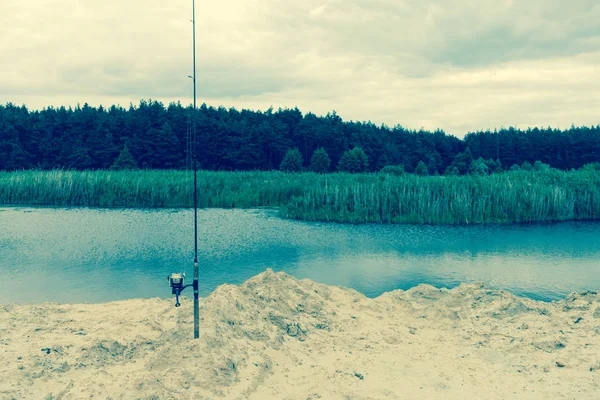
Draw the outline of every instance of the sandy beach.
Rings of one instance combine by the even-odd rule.
[[[422,285],[407,291],[393,291],[372,300],[353,290],[323,285],[268,270],[239,286],[222,285],[201,302],[201,339],[192,340],[192,300],[183,298],[181,308],[175,308],[172,300],[142,299],[99,304],[78,304],[0,305],[0,399],[325,399],[600,399],[600,296],[592,292],[571,295],[554,303],[537,302],[480,285],[465,285],[449,290]]]

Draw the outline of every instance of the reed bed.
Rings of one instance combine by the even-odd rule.
[[[488,223],[509,223],[600,219],[600,171],[565,171],[551,170],[546,172],[531,172],[519,171],[487,176],[456,176],[420,177],[413,175],[396,176],[384,174],[329,174],[266,172],[222,172],[202,171],[198,172],[198,202],[200,207],[232,208],[237,207],[280,207],[282,217],[302,220],[359,223],[471,224]],[[189,171],[69,171],[57,170],[49,171],[29,170],[12,172],[0,172],[0,204],[105,207],[189,207],[193,206],[192,175]]]
[[[29,170],[12,172],[0,172],[0,204],[105,207],[152,207],[173,208],[193,206],[193,174],[188,171],[165,170],[107,171],[70,171],[56,170],[50,171]],[[292,197],[301,195],[308,177],[297,174],[288,174],[277,172],[224,172],[198,171],[198,203],[201,208],[212,207],[226,208],[245,207],[276,207],[289,202]]]
[[[600,173],[593,171],[580,171],[566,172],[553,170],[546,172],[513,172],[488,176],[436,177],[366,175],[362,176],[342,175],[325,179],[324,184],[311,186],[300,196],[293,199],[284,209],[285,217],[305,220],[362,223],[370,222],[381,223],[452,224],[510,223],[574,220],[591,220],[600,218]]]

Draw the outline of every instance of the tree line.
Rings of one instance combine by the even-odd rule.
[[[292,171],[310,169],[320,172],[337,171],[360,172],[385,170],[391,173],[444,174],[490,173],[501,170],[533,167],[536,161],[542,166],[566,170],[600,161],[600,126],[574,127],[564,130],[545,128],[518,129],[511,127],[493,131],[469,132],[462,140],[443,131],[410,130],[398,125],[391,127],[365,122],[344,121],[334,112],[321,116],[301,112],[298,108],[260,111],[214,108],[204,104],[195,111],[178,103],[165,104],[142,100],[138,106],[103,108],[89,105],[32,110],[12,104],[0,105],[0,170],[65,168],[82,170],[115,168],[182,169],[190,166],[190,155],[194,153],[201,168],[209,170],[268,170],[279,169]],[[188,134],[196,137],[194,150],[188,147]]]

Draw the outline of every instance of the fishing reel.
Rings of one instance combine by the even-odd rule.
[[[175,294],[176,300],[175,307],[179,307],[181,305],[179,301],[179,296],[184,289],[188,287],[193,286],[192,284],[184,285],[185,273],[172,273],[168,278],[169,285],[172,290],[172,294]]]

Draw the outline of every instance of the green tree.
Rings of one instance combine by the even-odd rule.
[[[443,162],[440,155],[437,151],[434,151],[433,153],[429,155],[427,165],[429,175],[439,175],[439,171],[442,166]]]
[[[488,168],[488,170],[490,173],[494,172],[496,168],[496,164],[494,160],[492,158],[488,158],[490,159],[484,160],[484,162]],[[481,156],[480,158],[482,158]]]
[[[286,172],[297,172],[301,171],[303,162],[302,161],[302,156],[298,148],[294,148],[287,151],[280,165],[280,170]]]
[[[539,172],[548,171],[550,168],[551,167],[547,164],[543,163],[539,160],[534,162],[533,168],[534,170]]]
[[[419,162],[415,169],[415,174],[419,176],[428,176],[429,174],[429,172],[427,166],[423,161],[419,161]]]
[[[387,165],[380,170],[380,173],[385,174],[393,175],[397,176],[401,176],[405,174],[405,170],[404,165]]]
[[[521,168],[522,170],[527,171],[531,171],[533,170],[533,166],[528,162],[526,161],[522,163]]]
[[[596,162],[594,163],[589,163],[582,166],[581,169],[587,171],[600,171],[600,163]]]
[[[460,172],[457,167],[453,166],[448,166],[445,171],[444,174],[446,176],[456,176],[460,175]]]
[[[495,162],[495,167],[492,171],[495,173],[499,173],[503,172],[503,167],[501,162],[500,159],[496,159]]]
[[[26,151],[19,136],[19,132],[14,126],[9,123],[2,121],[2,116],[0,113],[0,169],[14,170],[17,169],[31,168],[33,165],[30,154]]]
[[[378,159],[376,168],[381,171],[384,168],[389,165],[389,161],[386,154],[384,152]]]
[[[478,175],[485,175],[489,174],[489,167],[485,160],[481,157],[480,158],[472,162],[470,166],[469,171],[471,174]]]
[[[181,160],[177,152],[179,142],[169,123],[165,122],[160,130],[158,130],[153,138],[153,145],[155,149],[155,158],[152,163],[160,168],[171,169],[180,166]]]
[[[367,171],[369,165],[368,158],[363,150],[359,147],[356,147],[351,150],[344,152],[338,164],[338,170],[342,172],[358,173]]]
[[[510,171],[520,171],[521,169],[521,167],[517,164],[513,164],[510,169]]]
[[[115,147],[113,135],[104,127],[99,127],[90,138],[87,144],[91,161],[94,169],[108,169],[119,153],[117,146]]]
[[[325,173],[329,171],[331,165],[331,161],[327,153],[323,148],[318,148],[313,154],[311,158],[310,167],[312,171],[319,173]]]
[[[461,175],[468,174],[470,166],[473,161],[473,159],[470,148],[468,146],[463,153],[462,151],[456,155],[450,167],[455,167]]]
[[[129,150],[126,144],[123,149],[119,155],[115,160],[110,169],[117,170],[124,170],[137,169],[137,163]]]
[[[360,173],[361,172],[365,172],[369,170],[369,161],[368,157],[361,147],[356,147],[352,150],[354,151],[359,162],[359,165],[361,169]]]

